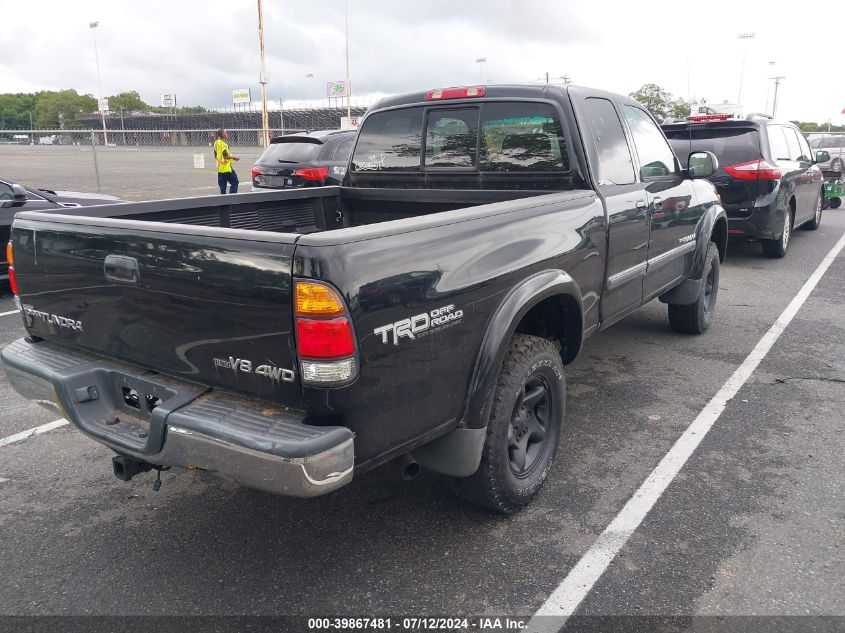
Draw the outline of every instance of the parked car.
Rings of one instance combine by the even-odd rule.
[[[12,242],[26,337],[7,345],[1,354],[11,383],[23,396],[57,409],[84,433],[115,451],[114,474],[128,480],[140,472],[169,466],[196,467],[270,492],[303,497],[325,494],[348,483],[356,473],[399,459],[409,477],[423,467],[456,478],[460,495],[498,512],[512,512],[527,504],[548,476],[565,422],[565,366],[577,357],[584,341],[656,297],[668,304],[669,325],[677,331],[698,334],[709,328],[716,307],[720,264],[727,248],[727,218],[710,181],[716,159],[710,152],[694,152],[683,170],[648,110],[627,97],[576,86],[508,86],[445,88],[383,99],[363,119],[343,186],[129,204],[113,209],[72,209],[63,217],[24,212],[14,222]],[[277,223],[269,230],[252,230],[265,212]]]
[[[5,245],[9,240],[10,231],[13,218],[17,212],[26,210],[51,211],[83,206],[106,204],[111,204],[122,201],[116,197],[104,194],[95,194],[67,191],[58,191],[28,187],[20,184],[5,180],[0,180],[0,244]],[[8,279],[8,263],[6,259],[6,248],[0,254],[0,282]]]
[[[734,238],[760,239],[764,255],[778,258],[786,255],[793,229],[799,227],[816,230],[821,222],[823,202],[822,173],[817,163],[824,159],[824,154],[814,155],[799,129],[793,124],[774,121],[770,116],[752,114],[745,119],[734,119],[727,115],[700,115],[688,117],[688,121],[664,124],[663,128],[670,143],[682,161],[693,151],[711,151],[718,157],[719,167],[710,179],[716,186],[729,219],[729,235]]]
[[[273,138],[252,169],[252,178],[253,190],[273,188],[308,187],[340,184],[345,174],[356,131],[327,130],[281,136]]]
[[[845,133],[838,134],[827,134],[814,138],[809,141],[810,148],[815,151],[826,151],[830,155],[830,159],[826,161],[818,163],[819,167],[824,171],[832,171],[842,175],[845,170]]]

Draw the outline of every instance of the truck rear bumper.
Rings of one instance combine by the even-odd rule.
[[[57,411],[89,436],[121,454],[155,465],[202,469],[252,488],[289,496],[302,497],[317,496],[339,488],[352,480],[354,463],[354,438],[349,428],[305,425],[304,413],[214,391],[128,365],[44,341],[34,343],[21,338],[2,350],[2,360],[12,386],[25,398]]]

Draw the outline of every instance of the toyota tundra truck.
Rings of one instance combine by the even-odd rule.
[[[69,210],[60,216],[23,211],[14,220],[9,249],[10,272],[26,335],[1,351],[9,380],[21,395],[55,410],[88,436],[115,451],[112,470],[121,479],[170,467],[197,468],[272,493],[302,497],[325,494],[349,483],[355,474],[395,460],[411,474],[421,467],[452,477],[462,497],[506,514],[526,505],[549,475],[565,418],[565,371],[588,338],[655,298],[668,304],[668,322],[675,331],[704,333],[713,318],[727,239],[727,218],[708,176],[719,166],[709,151],[685,155],[682,169],[655,120],[640,104],[625,97],[584,87],[504,85],[444,88],[385,98],[363,120],[342,186],[157,201]]]

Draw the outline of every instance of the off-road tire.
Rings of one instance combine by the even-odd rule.
[[[516,334],[512,338],[502,366],[495,392],[479,469],[471,477],[455,480],[455,490],[461,498],[503,514],[510,514],[524,507],[537,493],[547,478],[555,458],[561,429],[565,415],[565,381],[563,364],[559,352],[551,341],[535,336]],[[525,409],[520,403],[531,399],[523,397],[536,393],[536,384],[543,384],[547,393],[545,433],[529,465],[527,456],[523,464],[524,472],[517,474],[512,463],[514,452],[519,447],[512,445],[516,436],[515,425],[522,423]],[[542,403],[533,410],[538,412],[534,419],[539,422]],[[526,394],[526,386],[534,389]],[[533,435],[529,431],[528,446]]]
[[[710,242],[707,249],[698,297],[694,303],[686,305],[668,304],[668,311],[669,322],[672,329],[678,332],[692,334],[700,334],[707,330],[711,323],[717,300],[719,284],[720,268],[719,252],[717,246],[714,242]]]

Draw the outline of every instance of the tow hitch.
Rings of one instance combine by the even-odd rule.
[[[152,470],[157,470],[156,478],[153,483],[153,491],[159,491],[161,487],[161,472],[170,469],[170,467],[164,467],[152,464],[124,455],[117,455],[112,458],[113,464],[113,471],[115,476],[122,481],[130,481],[135,475]]]

